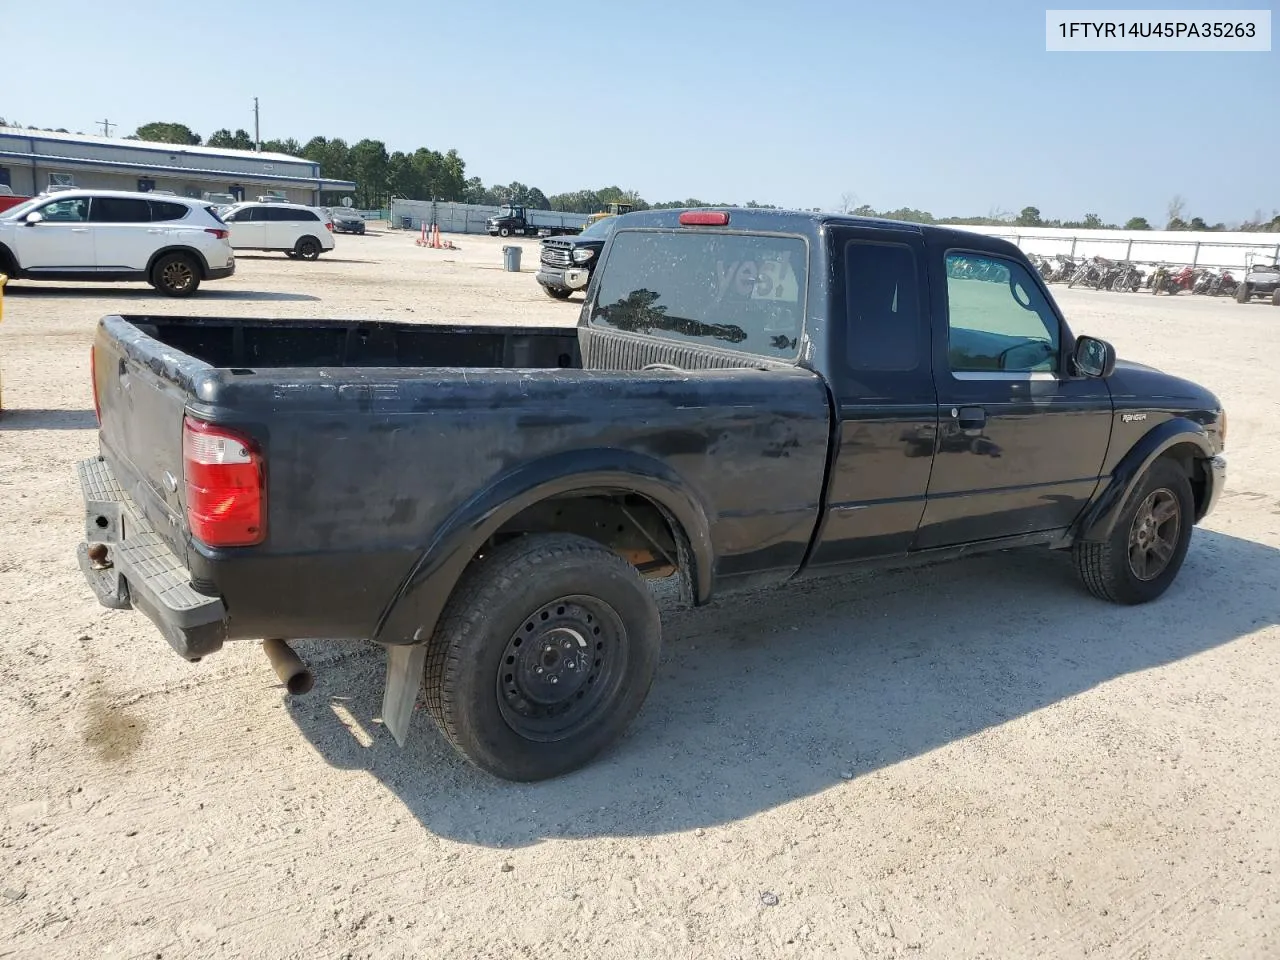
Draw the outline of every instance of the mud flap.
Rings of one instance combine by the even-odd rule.
[[[404,745],[422,681],[427,650],[424,644],[387,646],[387,669],[382,710],[383,723],[400,747]]]

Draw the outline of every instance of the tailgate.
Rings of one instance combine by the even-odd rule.
[[[177,374],[173,359],[191,359],[152,339],[121,318],[108,318],[98,327],[93,350],[93,374],[100,419],[100,451],[111,466],[120,485],[151,524],[156,533],[170,545],[176,556],[186,564],[185,507],[182,450],[182,426],[188,395]]]

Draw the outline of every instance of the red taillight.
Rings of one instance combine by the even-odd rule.
[[[332,222],[327,222],[326,225],[327,229],[331,232],[334,230],[334,226]]]
[[[91,345],[90,357],[91,375],[91,380],[96,421],[101,425],[101,416],[99,394],[96,373],[96,345]]]
[[[182,441],[187,517],[192,536],[207,545],[217,547],[244,546],[260,543],[265,538],[264,495],[262,459],[252,440],[236,432],[185,416]]]
[[[679,214],[679,224],[684,225],[700,225],[723,226],[729,224],[729,213],[725,211],[687,211]]]
[[[229,238],[229,231],[224,229],[212,228],[205,228],[205,232],[210,234],[219,240]]]

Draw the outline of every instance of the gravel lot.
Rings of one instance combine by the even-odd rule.
[[[1280,757],[1274,748],[1280,705],[1280,376],[1280,310],[1261,304],[1053,289],[1077,329],[1111,338],[1123,355],[1205,382],[1230,409],[1228,493],[1193,541],[1181,578],[1156,605],[1125,610],[1090,599],[1062,556],[1034,553],[982,557],[944,567],[739,596],[696,611],[664,607],[667,642],[660,679],[630,735],[600,762],[559,782],[521,787],[487,779],[453,757],[422,713],[403,752],[378,724],[383,658],[364,646],[299,644],[318,672],[315,691],[289,703],[255,644],[240,644],[196,666],[178,660],[142,615],[100,609],[73,561],[84,517],[72,463],[96,451],[87,354],[96,320],[108,312],[401,318],[405,322],[574,323],[577,307],[544,298],[532,278],[537,243],[525,242],[524,275],[501,272],[501,241],[455,236],[461,251],[422,250],[402,233],[339,236],[337,250],[314,263],[244,255],[233,280],[210,283],[193,301],[168,301],[142,286],[12,285],[0,330],[0,519],[9,545],[0,558],[0,713],[7,721],[0,743],[0,957],[690,957],[1280,957]]]

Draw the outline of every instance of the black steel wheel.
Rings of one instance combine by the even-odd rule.
[[[1176,577],[1184,561],[1191,537],[1195,506],[1189,478],[1178,461],[1162,457],[1154,462],[1117,519],[1107,539],[1102,541],[1077,541],[1073,546],[1073,555],[1078,573],[1089,591],[1099,598],[1122,604],[1146,603],[1162,595]]]
[[[517,629],[506,645],[501,666],[496,675],[499,709],[508,726],[525,739],[551,742],[571,737],[593,723],[614,698],[624,670],[628,635],[615,609],[596,597],[576,595],[556,599],[542,606]]]
[[[190,254],[180,253],[171,253],[160,257],[153,265],[150,282],[160,293],[174,297],[185,297],[194,294],[200,284],[201,279],[199,266]]]
[[[453,592],[430,643],[424,680],[425,703],[444,735],[461,755],[487,772],[508,780],[533,781],[559,776],[584,765],[621,736],[642,705],[656,673],[660,643],[660,620],[654,595],[635,568],[611,549],[577,535],[549,534],[517,537],[475,561]]]

